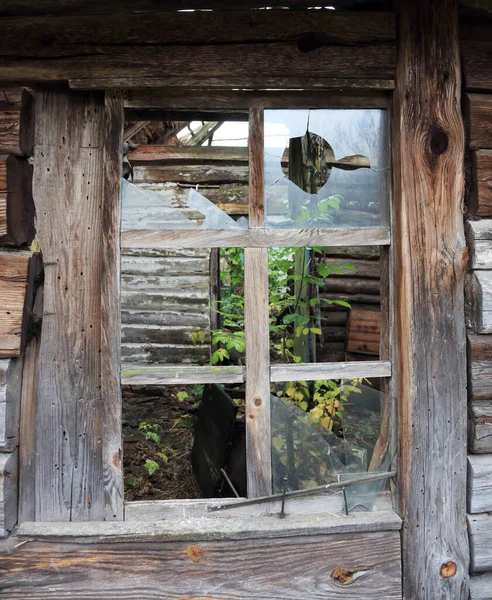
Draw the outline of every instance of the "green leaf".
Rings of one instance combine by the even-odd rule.
[[[158,463],[150,459],[146,459],[144,466],[147,471],[149,475],[151,475],[157,471],[160,468]]]
[[[177,398],[180,402],[182,402],[188,398],[188,393],[185,391],[181,391],[176,394]]]

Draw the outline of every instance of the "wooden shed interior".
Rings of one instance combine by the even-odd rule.
[[[11,599],[239,599],[492,599],[492,4],[486,0],[335,0],[324,7],[311,0],[240,0],[231,5],[213,0],[5,0],[0,4],[0,349],[0,597]]]

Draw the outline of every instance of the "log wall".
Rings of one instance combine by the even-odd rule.
[[[492,20],[484,14],[464,12],[461,19],[461,40],[464,80],[466,92],[463,105],[467,128],[467,160],[466,231],[469,254],[469,269],[466,281],[466,307],[468,358],[468,392],[469,400],[468,423],[468,490],[467,499],[472,575],[470,587],[470,600],[492,600],[492,518],[488,517],[492,510],[492,77],[491,42]]]

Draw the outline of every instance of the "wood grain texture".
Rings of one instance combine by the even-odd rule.
[[[246,344],[246,362],[247,368],[245,405],[246,433],[247,482],[248,497],[258,497],[271,494],[272,486],[271,457],[270,402],[270,370],[268,270],[268,250],[264,248],[246,248],[244,252],[244,276],[245,280],[244,297],[244,313]]]
[[[1,251],[0,257],[0,358],[5,358],[19,356],[20,352],[22,327],[22,319],[26,286],[27,272],[29,256],[28,252]]]
[[[174,366],[144,365],[123,363],[122,368],[122,375],[121,379],[122,385],[144,385],[148,386],[196,384],[215,383],[241,383],[245,381],[245,368],[233,366],[216,367],[210,366]]]
[[[115,182],[120,168],[115,166],[120,141],[112,136],[122,135],[123,120],[116,101],[105,103],[103,93],[78,93],[59,88],[44,87],[36,91],[36,142],[34,176],[34,194],[38,218],[37,233],[44,260],[44,306],[36,391],[36,507],[35,518],[41,520],[93,520],[122,517],[119,441],[115,440],[114,431],[119,428],[119,368],[113,364],[119,352],[118,301],[119,287],[118,266],[119,182]]]
[[[249,219],[250,227],[254,228],[263,227],[265,214],[264,199],[264,113],[262,108],[251,108],[249,115],[249,140],[248,144],[249,158]]]
[[[20,402],[23,363],[22,359],[2,359],[0,362],[0,452],[11,452],[18,446],[19,428]]]
[[[384,531],[377,533],[336,535],[242,541],[172,542],[75,546],[71,544],[26,544],[2,556],[2,591],[11,599],[52,600],[69,596],[85,599],[103,596],[105,600],[135,600],[142,598],[153,600],[172,600],[198,598],[209,598],[261,600],[268,598],[283,600],[335,600],[349,597],[354,600],[395,600],[401,598],[401,578],[399,532]],[[351,585],[342,585],[331,576],[338,567],[353,571]]]
[[[471,149],[483,149],[492,148],[492,95],[486,94],[466,94],[464,97],[464,110],[468,120],[468,143]]]
[[[244,184],[248,184],[248,170],[247,166],[231,166],[215,165],[211,167],[208,165],[188,165],[184,168],[177,165],[151,166],[136,165],[134,168],[134,181],[136,184],[145,183],[153,183],[151,184],[172,182],[191,185],[201,184],[215,185],[227,183]]]
[[[103,195],[101,241],[102,246],[101,267],[101,340],[100,344],[101,376],[100,386],[101,394],[103,431],[102,450],[103,478],[105,505],[105,518],[122,520],[124,515],[123,465],[122,456],[122,402],[120,377],[121,353],[120,282],[121,258],[120,253],[121,191],[124,115],[123,99],[119,92],[106,92],[104,100],[104,119],[103,172],[102,191]]]
[[[473,153],[472,160],[472,201],[474,204],[473,210],[475,215],[481,217],[492,217],[492,150],[478,150]]]
[[[462,15],[460,19],[460,28],[461,48],[464,82],[466,89],[476,91],[488,91],[492,90],[492,76],[490,72],[492,64],[491,54],[492,46],[490,35],[490,29],[492,25],[492,19],[484,15]],[[487,0],[483,0],[482,4],[486,4]]]
[[[131,15],[115,13],[103,20],[99,15],[79,15],[75,17],[30,17],[2,18],[0,25],[0,56],[25,57],[67,57],[89,55],[98,47],[103,47],[108,55],[123,44],[131,48],[136,46],[213,45],[224,43],[265,43],[309,41],[318,45],[365,45],[390,44],[396,41],[394,14],[387,12],[373,12],[331,13],[327,11],[319,12],[239,12],[180,12],[160,13],[138,12]]]
[[[6,454],[0,453],[0,537],[6,537],[16,524],[17,520],[17,513],[18,491],[17,487],[18,471],[18,449],[16,448],[12,453]]]
[[[471,453],[486,454],[492,453],[492,400],[471,400],[469,407],[468,430],[468,446]]]
[[[4,110],[0,110],[0,153],[12,154],[18,156],[29,157],[33,155],[34,120],[34,100],[31,94],[27,91],[23,89],[20,111],[5,105]]]
[[[34,225],[35,211],[32,193],[32,165],[25,159],[11,155],[6,158],[5,162],[0,163],[5,170],[5,192],[0,192],[0,196],[5,203],[3,210],[3,219],[0,215],[0,221],[3,225],[3,231],[0,227],[0,244],[19,246],[30,244],[35,236],[35,229]]]
[[[58,56],[54,53],[42,60],[35,56],[3,56],[0,68],[0,81],[33,83],[52,82],[80,79],[124,77],[129,78],[176,78],[199,77],[205,85],[211,85],[217,79],[228,86],[242,77],[254,78],[275,77],[290,80],[291,87],[296,77],[304,77],[311,72],[309,79],[321,84],[324,79],[341,77],[360,80],[393,79],[395,59],[395,48],[393,43],[360,46],[342,45],[322,45],[309,52],[300,52],[296,42],[280,42],[276,43],[236,43],[217,45],[179,45],[135,46],[115,45],[109,53],[104,43],[92,46],[89,53],[75,56]]]
[[[302,380],[306,381],[324,379],[349,379],[362,377],[367,378],[391,377],[391,361],[364,361],[358,362],[354,362],[297,364],[281,365],[272,365],[271,370],[271,381],[276,382]]]
[[[492,398],[492,348],[491,341],[488,335],[468,335],[468,394],[471,399],[485,399]]]
[[[476,270],[468,277],[467,286],[467,294],[469,301],[470,322],[472,326],[477,333],[486,334],[492,333],[492,272],[487,270]]]
[[[233,246],[247,248],[287,247],[296,246],[353,246],[390,245],[390,233],[389,228],[381,227],[369,227],[367,228],[295,229],[289,231],[278,229],[261,229],[199,230],[132,230],[122,232],[121,240],[124,253],[129,249],[186,248],[196,248],[205,247],[216,248]]]
[[[470,600],[492,600],[492,573],[484,573],[486,574],[471,577],[470,582]]]
[[[317,91],[324,90],[335,93],[358,91],[380,92],[394,89],[394,79],[324,77],[315,75],[313,71],[309,76],[271,75],[267,73],[262,75],[251,75],[245,74],[241,76],[230,75],[226,76],[185,76],[181,75],[165,77],[157,76],[145,77],[141,76],[121,77],[115,75],[104,77],[95,77],[69,78],[69,84],[72,89],[89,90],[112,89],[136,90],[152,88],[171,88],[186,89],[192,91],[197,89],[203,92],[204,87],[213,90],[228,91],[236,89],[246,89],[256,91],[274,90],[275,91],[288,90],[290,95],[291,90],[300,90]],[[258,106],[258,103],[252,103],[251,106]],[[241,100],[240,107],[242,108],[244,104]],[[339,100],[336,106],[341,106]]]
[[[396,82],[393,131],[396,276],[395,289],[396,338],[399,342],[397,370],[398,376],[400,460],[399,482],[404,523],[402,552],[404,597],[409,598],[439,598],[468,599],[468,542],[465,525],[466,492],[466,365],[463,284],[466,260],[461,204],[464,185],[464,130],[460,107],[461,81],[457,2],[453,0],[406,0],[399,3],[399,57]],[[458,568],[453,578],[441,576],[441,567],[452,560]]]
[[[273,108],[305,108],[307,104],[312,108],[388,108],[389,103],[388,92],[383,89],[358,92],[356,88],[345,92],[335,91],[311,91],[307,101],[305,92],[271,90],[267,91],[221,90],[190,89],[188,85],[184,94],[182,89],[169,87],[168,83],[162,82],[163,89],[156,89],[152,87],[144,89],[123,89],[125,108],[138,109],[160,109],[164,108],[194,110],[198,105],[201,110],[218,110],[247,109],[251,107]],[[85,85],[92,85],[89,81]],[[391,81],[391,88],[394,87]]]
[[[470,257],[470,261],[469,265],[472,270],[492,270],[492,219],[481,219],[479,220],[466,220],[465,227],[466,239]]]
[[[470,541],[471,561],[470,568],[472,573],[492,571],[492,515],[487,513],[482,514],[470,515],[467,518]]]
[[[492,512],[492,455],[468,455],[468,477],[467,481],[468,497],[468,513]]]

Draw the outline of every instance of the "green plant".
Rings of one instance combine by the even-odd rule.
[[[144,466],[149,476],[153,475],[160,467],[158,463],[150,459],[146,459]]]
[[[145,435],[145,439],[148,441],[152,441],[155,445],[159,446],[161,442],[161,439],[157,432],[160,430],[160,426],[157,424],[152,424],[145,422],[141,422],[138,427],[138,431],[143,431]]]

